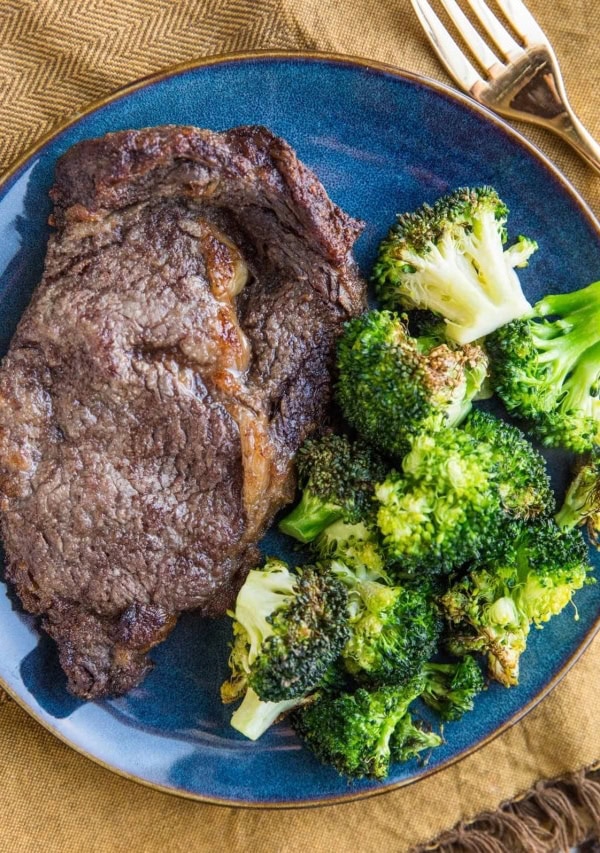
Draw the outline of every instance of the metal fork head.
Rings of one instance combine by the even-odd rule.
[[[522,47],[511,35],[483,0],[469,0],[469,4],[495,43],[502,58],[498,57],[488,46],[454,0],[440,0],[471,51],[475,60],[483,70],[483,75],[469,62],[427,0],[412,0],[413,6],[440,59],[456,82],[477,100],[494,110],[505,115],[546,123],[565,111],[564,88],[556,59],[548,41],[537,24],[533,26],[517,14],[525,8],[519,0],[498,0],[500,7],[509,12],[519,34],[526,43]]]
[[[489,47],[454,0],[440,0],[482,71],[478,71],[461,50],[427,0],[411,0],[414,9],[436,53],[452,78],[476,100],[501,115],[546,126],[570,142],[591,165],[600,172],[600,147],[582,126],[570,107],[556,56],[545,34],[520,0],[495,0],[523,44],[518,43],[483,0],[468,0],[470,7],[494,43],[500,56]]]

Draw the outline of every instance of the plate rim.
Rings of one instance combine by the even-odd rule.
[[[600,222],[588,204],[569,180],[544,152],[502,118],[448,84],[425,75],[386,63],[355,55],[332,52],[277,49],[259,49],[218,54],[185,61],[137,79],[90,103],[66,120],[50,130],[25,151],[0,177],[0,194],[4,193],[27,167],[32,159],[53,140],[91,114],[99,111],[105,106],[161,81],[196,69],[237,62],[281,60],[325,62],[378,72],[434,90],[486,119],[515,141],[540,163],[560,185],[583,215],[600,241]],[[25,712],[45,729],[76,752],[112,773],[156,791],[211,805],[248,809],[302,809],[344,804],[382,795],[419,782],[455,764],[486,746],[521,720],[552,692],[587,649],[600,630],[600,613],[572,654],[542,689],[521,708],[480,741],[450,757],[439,765],[426,770],[416,778],[402,779],[371,790],[349,791],[341,795],[304,800],[276,802],[229,799],[200,794],[179,788],[162,785],[113,766],[76,744],[28,705],[26,701],[0,677],[0,686]]]

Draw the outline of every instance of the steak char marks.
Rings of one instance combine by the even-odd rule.
[[[150,667],[147,651],[167,636],[181,611],[196,609],[207,615],[224,613],[258,555],[256,544],[279,509],[293,498],[292,457],[305,437],[322,422],[330,395],[329,369],[335,340],[344,321],[364,308],[365,289],[350,255],[362,226],[333,204],[314,175],[300,163],[290,147],[262,127],[241,127],[221,134],[187,127],[163,127],[115,134],[77,144],[59,160],[53,191],[55,233],[50,237],[43,276],[0,368],[0,504],[8,574],[27,610],[42,616],[42,626],[55,639],[71,692],[85,698],[120,694],[139,682]]]

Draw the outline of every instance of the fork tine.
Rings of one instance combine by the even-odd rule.
[[[496,0],[499,6],[506,17],[515,30],[527,45],[538,44],[550,46],[546,35],[524,4],[519,0]]]
[[[517,54],[522,54],[523,50],[521,46],[516,42],[505,28],[500,22],[483,0],[468,0],[469,5],[498,48],[505,57],[510,58]],[[498,0],[500,6],[502,7],[502,1]]]
[[[438,57],[450,75],[460,87],[469,93],[476,84],[486,85],[484,81],[459,48],[433,10],[427,0],[411,0],[415,12]]]
[[[455,0],[441,0],[443,6],[456,26],[462,37],[471,50],[479,64],[487,70],[500,65],[499,59],[491,50],[487,44],[480,36],[457,4]]]

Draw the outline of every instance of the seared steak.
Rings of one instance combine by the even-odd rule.
[[[86,698],[122,693],[140,681],[150,665],[146,652],[168,634],[181,610],[197,609],[206,614],[222,614],[257,557],[256,543],[276,513],[293,495],[292,457],[303,439],[322,422],[330,391],[329,369],[334,342],[344,320],[363,309],[364,289],[351,258],[351,248],[362,227],[333,204],[314,175],[300,163],[291,148],[264,128],[248,127],[217,133],[183,126],[116,133],[76,145],[59,160],[52,196],[55,205],[43,279],[22,319],[0,371],[0,500],[8,579],[14,583],[26,610],[43,616],[42,626],[55,639],[71,692]]]

